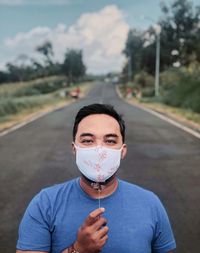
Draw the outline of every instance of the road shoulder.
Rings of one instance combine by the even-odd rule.
[[[167,106],[163,105],[159,105],[148,103],[144,103],[135,98],[124,98],[121,93],[118,86],[116,86],[116,91],[119,97],[125,101],[126,102],[152,114],[166,121],[187,132],[200,139],[200,124],[198,124],[198,123],[188,119],[182,115],[169,109],[169,106],[167,109]]]
[[[43,107],[39,109],[37,108],[31,112],[29,111],[25,112],[24,114],[20,114],[14,115],[13,116],[10,121],[0,124],[0,137],[5,135],[11,132],[28,124],[50,113],[59,109],[61,109],[77,101],[75,100],[77,99],[67,98],[65,99],[67,100],[63,100],[56,104],[43,106]],[[86,85],[85,87],[83,86],[79,89],[81,89],[80,99],[84,98],[88,93],[90,90],[92,85]]]

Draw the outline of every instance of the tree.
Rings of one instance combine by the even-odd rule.
[[[0,72],[0,84],[3,83],[8,82],[9,78],[9,77],[8,73],[1,71]]]
[[[125,48],[123,51],[123,52],[126,56],[130,62],[130,66],[129,67],[127,62],[127,66],[125,66],[124,70],[128,71],[128,68],[132,67],[131,68],[131,73],[137,72],[141,67],[141,61],[142,43],[142,33],[134,29],[133,29],[129,31],[126,43]]]
[[[131,71],[133,75],[142,70],[146,71],[152,75],[155,71],[155,37],[154,33],[155,33],[152,27],[151,27],[146,31],[142,32],[134,29],[130,30],[127,39],[124,51],[123,52],[131,63]],[[127,62],[123,70],[123,74],[127,73],[129,67]]]
[[[162,48],[161,53],[161,59],[165,59],[164,60],[166,66],[172,65],[175,61],[179,62],[181,66],[188,66],[195,56],[195,58],[200,60],[198,57],[199,43],[200,31],[199,22],[200,8],[196,8],[195,12],[191,1],[185,0],[175,0],[169,7],[164,4],[162,5],[162,9],[164,16],[161,22],[162,29],[161,42]]]
[[[161,9],[164,15],[163,16],[158,23],[162,28],[160,36],[161,51],[160,52],[160,67],[161,71],[175,64],[177,66],[188,66],[191,62],[196,61],[200,62],[200,6],[194,9],[192,3],[188,0],[176,0],[169,6],[162,2]],[[140,32],[133,29],[129,32],[126,43],[125,48],[123,52],[129,60],[131,58],[131,66],[133,74],[141,70],[146,71],[151,74],[154,74],[155,70],[156,46],[155,30],[153,26],[150,26],[146,31]],[[128,64],[123,68],[123,73],[128,72]]]
[[[6,66],[8,70],[9,77],[9,81],[15,82],[16,81],[22,81],[23,79],[23,71],[20,67],[15,65],[11,63],[7,63]]]
[[[52,57],[54,53],[53,52],[53,48],[51,42],[47,41],[45,42],[41,45],[36,47],[36,51],[37,51],[42,54],[43,54],[46,60],[46,62],[48,65],[52,65]]]
[[[86,69],[86,68],[83,62],[82,50],[78,50],[70,49],[71,50],[67,50],[62,68],[63,69],[63,73],[68,77],[68,84],[71,84],[71,82],[77,81],[82,77],[85,75]]]

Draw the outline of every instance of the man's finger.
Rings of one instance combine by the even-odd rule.
[[[107,236],[109,229],[106,225],[105,227],[104,227],[98,231],[98,237],[101,239],[105,237],[106,236]]]
[[[99,208],[95,210],[89,214],[85,221],[85,224],[88,225],[88,226],[93,224],[98,218],[103,212],[104,214],[105,208]]]
[[[106,225],[107,224],[107,220],[103,217],[100,217],[100,218],[96,220],[97,221],[93,223],[92,226],[95,231],[101,229],[101,227]]]
[[[108,235],[107,234],[103,236],[99,241],[99,242],[102,246],[106,243],[108,239]]]

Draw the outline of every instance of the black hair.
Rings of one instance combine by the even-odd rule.
[[[73,129],[73,141],[75,141],[76,134],[78,129],[78,126],[81,120],[86,117],[90,115],[97,114],[105,114],[110,116],[114,118],[118,123],[120,127],[120,131],[122,136],[122,140],[124,144],[125,138],[125,123],[121,115],[116,111],[112,105],[106,104],[102,104],[94,103],[96,104],[91,104],[83,107],[79,110],[75,118]]]

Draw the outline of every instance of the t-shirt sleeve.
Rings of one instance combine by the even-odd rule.
[[[176,248],[176,244],[172,230],[168,216],[166,211],[159,199],[156,196],[156,200],[155,219],[155,224],[154,239],[152,245],[152,247],[153,253],[165,253],[173,250]]]
[[[19,227],[19,235],[17,245],[17,249],[23,250],[44,251],[49,252],[51,248],[51,228],[50,223],[51,225],[50,219],[51,215],[50,214],[50,203],[47,195],[42,191],[37,195],[33,198],[25,212]]]

